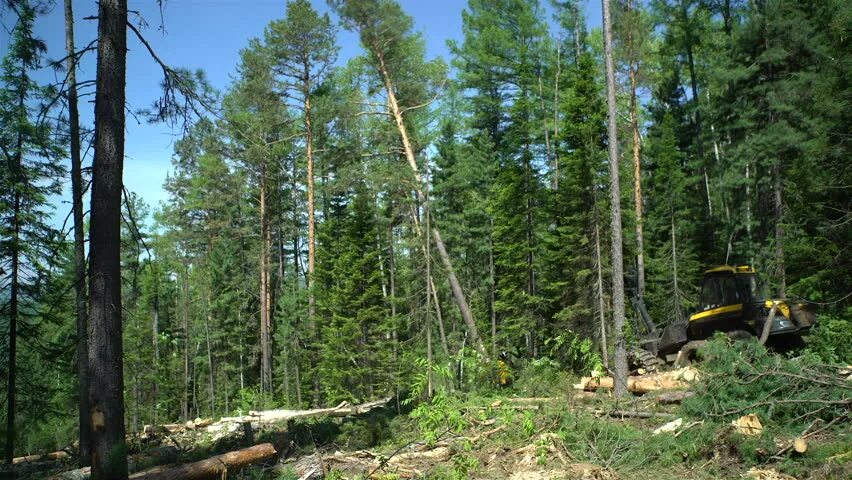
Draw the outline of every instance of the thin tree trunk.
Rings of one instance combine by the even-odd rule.
[[[313,142],[311,108],[310,85],[308,84],[305,89],[304,95],[304,125],[306,138],[307,190],[308,230],[308,273],[307,277],[308,299],[308,309],[309,323],[315,330],[315,297],[313,283],[315,268],[315,200],[314,175]]]
[[[442,350],[446,356],[449,356],[449,352],[442,312],[434,278],[430,275],[431,294],[435,304],[436,319],[438,324]]]
[[[190,415],[189,399],[190,377],[190,364],[189,360],[190,356],[190,347],[189,304],[189,268],[186,263],[184,266],[183,307],[182,317],[183,315],[184,347],[183,355],[184,371],[184,378],[182,405],[181,404],[183,421],[188,421]]]
[[[561,44],[557,42],[556,74],[555,72],[554,89],[553,117],[554,124],[553,131],[553,173],[552,186],[553,190],[558,190],[559,184],[559,149],[558,144],[559,122],[559,84],[561,73]]]
[[[91,204],[90,269],[89,371],[90,375],[89,405],[92,428],[92,480],[121,480],[127,478],[128,470],[126,461],[121,299],[120,250],[120,228],[123,162],[124,158],[126,43],[127,0],[100,0],[98,12],[98,50],[95,110],[95,157],[93,171]]]
[[[488,259],[489,263],[489,305],[491,325],[492,347],[492,357],[496,359],[498,354],[497,351],[497,323],[495,303],[496,291],[496,281],[495,268],[493,254],[493,238],[492,234],[493,228],[493,218],[489,218],[489,222],[490,226],[488,239],[489,243]]]
[[[88,356],[86,275],[85,240],[85,228],[83,214],[83,190],[82,167],[76,74],[76,66],[73,11],[72,0],[65,0],[64,5],[67,61],[68,104],[72,194],[74,234],[75,309],[77,342],[76,347],[77,374],[78,382],[79,460],[81,466],[88,466],[90,462],[90,428],[88,410]]]
[[[14,457],[14,448],[16,437],[16,429],[15,425],[16,411],[16,356],[17,328],[19,309],[19,267],[20,245],[20,216],[21,200],[20,190],[16,189],[14,194],[13,209],[12,254],[11,265],[10,311],[9,322],[7,400],[7,421],[5,459],[7,465],[11,465]],[[21,167],[21,153],[22,137],[19,131],[18,138],[18,145],[14,168],[15,184],[22,182],[20,171]]]
[[[271,365],[270,356],[269,333],[268,329],[269,323],[268,316],[269,312],[268,303],[269,299],[268,268],[267,231],[269,227],[266,199],[267,194],[266,183],[266,169],[262,167],[260,175],[259,209],[261,228],[261,247],[259,263],[260,285],[260,333],[261,355],[261,391],[267,394],[271,389],[271,377],[270,373]]]
[[[431,287],[432,283],[431,274],[431,243],[429,235],[424,235],[425,242],[426,284],[426,300],[425,319],[427,343],[427,398],[432,398],[434,390],[433,365],[431,318]],[[428,206],[428,189],[424,199],[426,231],[429,231],[430,225],[430,214]]]
[[[612,51],[612,31],[610,7],[610,0],[602,0],[602,7],[604,30],[605,57],[607,81],[608,127],[608,142],[610,162],[611,230],[612,241],[613,311],[613,332],[615,336],[615,388],[614,392],[616,397],[624,397],[627,393],[627,373],[626,348],[624,334],[624,299],[621,206],[617,129],[615,79]]]
[[[676,317],[677,320],[681,320],[683,316],[680,304],[679,286],[677,253],[676,234],[676,227],[674,217],[674,213],[672,210],[671,223],[671,230],[673,277],[673,289],[674,305]]]
[[[208,383],[209,391],[210,413],[211,416],[215,416],[215,391],[216,393],[214,375],[214,368],[210,335],[210,324],[212,315],[208,312],[208,313],[205,319],[205,329],[206,345],[208,361]]]
[[[773,169],[774,183],[774,206],[776,219],[775,220],[775,245],[776,249],[775,253],[776,267],[778,278],[778,296],[782,299],[786,299],[786,278],[784,252],[783,203],[783,195],[781,177],[781,167],[777,163]]]
[[[379,60],[379,68],[385,88],[391,113],[401,138],[405,155],[415,179],[415,187],[419,198],[423,198],[423,184],[414,153],[407,131],[402,112],[399,107],[393,84],[381,54],[378,50],[374,52]],[[483,357],[487,359],[487,351],[484,346],[478,332],[473,315],[454,270],[453,266],[437,228],[431,228],[432,235],[447,273],[453,294],[462,316],[465,322],[472,341]],[[420,230],[419,224],[415,227]]]
[[[160,359],[159,348],[159,303],[158,298],[155,294],[154,302],[152,308],[152,336],[153,358],[153,367],[152,388],[154,411],[154,424],[158,424],[158,416],[159,406],[158,402],[159,392],[159,363]],[[158,279],[154,281],[160,281]]]
[[[596,260],[597,282],[597,294],[599,315],[600,331],[600,345],[603,363],[603,365],[607,370],[609,367],[609,362],[607,341],[605,313],[605,306],[603,285],[602,260],[600,246],[600,235],[598,221],[596,217],[595,222],[595,246]]]
[[[630,108],[630,116],[633,140],[632,148],[633,158],[634,193],[635,225],[637,248],[637,284],[639,296],[644,296],[645,288],[645,270],[643,224],[643,206],[641,180],[640,136],[638,123],[637,86],[637,68],[635,62],[631,62],[629,73],[631,87]],[[632,44],[632,34],[629,40]]]

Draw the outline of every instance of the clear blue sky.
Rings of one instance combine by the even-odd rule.
[[[246,46],[250,38],[260,36],[269,21],[283,16],[286,0],[165,0],[162,18],[165,29],[160,31],[161,17],[156,0],[129,0],[129,9],[138,11],[148,24],[143,33],[162,59],[171,66],[203,69],[214,87],[223,91],[230,85],[238,62],[239,51]],[[179,132],[173,131],[167,127],[139,124],[131,117],[127,118],[124,183],[129,190],[135,192],[154,208],[167,197],[161,185],[171,167],[174,140]],[[463,0],[401,0],[402,8],[414,18],[417,29],[423,33],[427,43],[427,54],[431,57],[441,56],[448,60],[447,39],[461,40],[461,12],[467,2]],[[148,106],[158,95],[162,72],[132,33],[128,31],[127,100],[132,109]],[[52,13],[37,19],[36,35],[48,43],[48,58],[56,59],[64,56],[64,14],[61,0],[57,0]],[[83,48],[96,37],[96,21],[83,19],[97,14],[96,0],[74,0],[76,48]],[[338,38],[341,63],[361,53],[358,37],[341,29]],[[588,0],[585,5],[587,22],[590,27],[600,26],[601,3],[597,0]],[[78,81],[95,78],[95,55],[91,52],[81,61]],[[9,40],[8,31],[11,14],[2,17],[4,29],[0,30],[0,55],[5,54]],[[70,209],[67,193],[62,200],[57,199],[56,219],[60,224]],[[90,126],[92,120],[92,103],[81,103],[81,121]],[[315,9],[329,11],[325,0],[314,0]],[[55,80],[55,73],[42,71],[44,81]],[[539,0],[543,6],[549,6],[548,0]],[[82,102],[93,101],[92,97],[83,97]],[[132,14],[132,20],[138,24],[140,19]]]

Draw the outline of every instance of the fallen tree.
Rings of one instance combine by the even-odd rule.
[[[134,474],[129,477],[133,480],[207,480],[223,478],[227,478],[228,474],[238,471],[247,466],[271,459],[277,455],[275,448],[269,442],[240,450],[230,452],[193,463],[172,467],[159,467]]]

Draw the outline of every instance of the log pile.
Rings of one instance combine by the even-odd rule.
[[[688,367],[668,372],[631,376],[627,378],[627,390],[634,393],[638,393],[642,394],[659,390],[675,390],[688,388],[690,382],[698,380],[698,373],[694,368]],[[588,391],[603,390],[610,390],[614,388],[614,381],[613,377],[582,377],[580,383],[574,385],[575,389]]]

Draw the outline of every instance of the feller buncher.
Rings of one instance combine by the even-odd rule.
[[[767,326],[769,337],[779,343],[801,343],[801,336],[816,323],[816,315],[803,303],[797,303],[784,299],[769,298],[763,293],[755,270],[749,266],[734,266],[724,265],[707,270],[704,275],[699,304],[699,310],[688,318],[673,321],[661,331],[651,319],[640,296],[633,296],[631,300],[642,325],[634,322],[634,327],[639,334],[640,348],[631,350],[631,360],[637,365],[651,371],[665,362],[673,362],[678,358],[690,355],[698,343],[718,332],[723,332],[735,339],[761,336]]]

